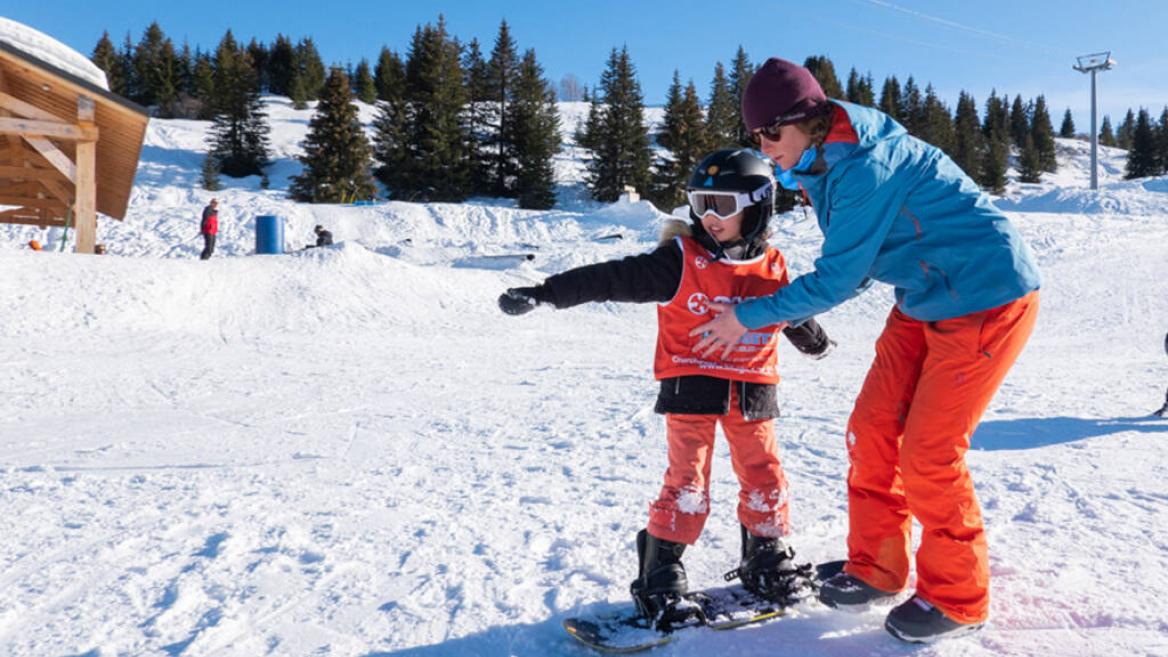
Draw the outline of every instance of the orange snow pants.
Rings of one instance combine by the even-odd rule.
[[[774,419],[748,420],[742,416],[736,386],[732,385],[728,415],[666,414],[666,425],[669,464],[659,498],[650,505],[648,532],[657,538],[687,544],[695,543],[703,528],[709,513],[709,495],[711,464],[716,426],[720,421],[729,446],[732,464],[740,484],[738,511],[739,520],[755,536],[782,537],[789,532],[788,500],[787,485],[780,461],[774,431]]]
[[[922,526],[922,539],[916,555],[917,594],[958,623],[980,623],[988,617],[989,577],[987,546],[979,505],[964,457],[981,416],[1033,331],[1038,311],[1038,291],[991,310],[936,322],[916,321],[894,308],[876,345],[876,355],[849,420],[847,442],[850,465],[848,477],[849,532],[847,572],[883,591],[900,591],[908,580],[911,521],[914,515]]]

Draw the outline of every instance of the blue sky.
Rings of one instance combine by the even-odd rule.
[[[906,0],[821,0],[814,2],[672,0],[667,3],[624,0],[490,2],[486,0],[305,2],[300,0],[231,2],[220,0],[168,3],[151,0],[0,0],[0,14],[34,27],[88,55],[105,28],[118,43],[128,30],[136,41],[150,21],[157,20],[173,40],[212,48],[228,27],[239,37],[271,41],[277,33],[313,36],[327,63],[374,59],[383,44],[403,53],[416,26],[444,14],[451,32],[466,42],[477,37],[489,53],[501,18],[507,20],[521,49],[533,48],[553,83],[569,72],[591,87],[599,78],[610,48],[628,45],[648,103],[661,104],[675,67],[685,81],[692,78],[705,98],[716,60],[728,63],[741,43],[755,63],[773,54],[800,62],[810,54],[828,54],[843,79],[850,67],[873,73],[878,86],[886,75],[914,76],[919,83],[932,82],[951,109],[961,88],[973,93],[981,106],[992,88],[1028,98],[1045,93],[1057,126],[1064,108],[1071,107],[1080,130],[1086,129],[1089,104],[1087,77],[1070,69],[1076,55],[1111,49],[1119,66],[1100,76],[1101,110],[1118,122],[1128,107],[1147,106],[1157,115],[1168,102],[1168,3],[1163,0],[1121,0],[1111,3],[1082,0],[978,0],[973,2]]]

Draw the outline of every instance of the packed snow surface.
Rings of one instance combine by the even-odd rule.
[[[323,655],[353,657],[576,656],[590,654],[559,629],[562,618],[624,606],[636,567],[633,541],[666,469],[663,421],[653,411],[654,307],[604,304],[504,317],[494,305],[499,292],[574,266],[652,249],[663,216],[646,203],[592,204],[582,190],[583,156],[570,142],[558,160],[560,208],[547,212],[525,211],[491,198],[460,204],[296,205],[283,197],[309,114],[269,98],[275,152],[269,191],[255,178],[224,182],[219,252],[208,262],[197,261],[199,211],[212,194],[197,188],[207,124],[188,121],[152,121],[127,220],[101,220],[99,236],[112,255],[93,258],[21,248],[32,237],[56,247],[60,236],[24,226],[0,228],[0,632],[0,656],[42,657]],[[1086,191],[1085,152],[1079,142],[1059,141],[1061,170],[1038,185],[1012,185],[1000,202],[1032,246],[1043,270],[1042,312],[1035,335],[986,415],[968,456],[987,524],[992,572],[992,622],[973,636],[918,648],[900,643],[881,629],[885,607],[850,615],[807,604],[777,622],[731,632],[690,634],[653,655],[831,656],[1168,655],[1168,422],[1147,416],[1163,402],[1168,366],[1162,345],[1168,325],[1168,179],[1121,182],[1122,152],[1105,150],[1101,192]],[[810,361],[784,344],[777,429],[792,497],[793,544],[802,560],[823,561],[845,556],[847,463],[843,430],[892,299],[881,287],[819,318],[840,347],[824,361]],[[685,563],[693,586],[716,586],[738,560],[737,486],[721,439],[715,455],[710,521]],[[277,256],[253,256],[254,216],[283,215],[290,247],[308,243],[317,222],[334,232],[338,245]],[[780,218],[774,239],[795,271],[807,271],[821,244],[813,216],[798,210]],[[587,110],[580,104],[564,107],[566,135]]]
[[[0,41],[9,45],[33,57],[95,85],[99,88],[109,90],[105,73],[87,57],[49,36],[35,29],[7,18],[0,16]]]

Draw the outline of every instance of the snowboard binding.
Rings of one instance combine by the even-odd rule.
[[[795,564],[794,559],[795,553],[793,548],[784,544],[783,539],[754,536],[742,525],[742,556],[740,566],[723,575],[726,582],[740,579],[745,590],[763,599],[786,605],[794,604],[813,595],[818,587],[815,570],[811,563]]]

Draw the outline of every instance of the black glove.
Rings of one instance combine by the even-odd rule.
[[[529,312],[539,305],[540,301],[536,298],[537,288],[533,287],[521,287],[519,288],[510,288],[498,298],[498,304],[500,308],[505,314],[518,316]]]
[[[835,341],[825,336],[825,340],[803,351],[803,354],[814,360],[821,360],[831,353],[837,345]]]

